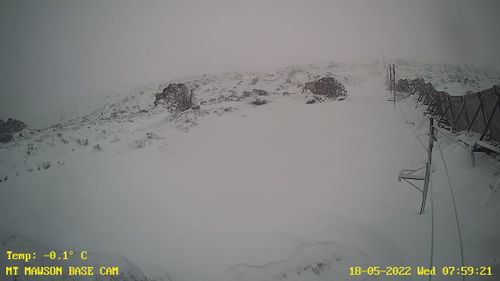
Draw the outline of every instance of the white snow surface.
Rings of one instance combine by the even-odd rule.
[[[398,170],[422,167],[426,160],[426,152],[419,141],[427,145],[427,120],[413,98],[400,99],[400,109],[394,109],[383,84],[385,72],[383,66],[327,63],[284,68],[268,73],[229,73],[183,79],[196,91],[201,110],[186,112],[175,118],[162,107],[152,107],[153,94],[168,84],[142,89],[129,94],[103,101],[85,115],[39,131],[27,130],[12,143],[0,145],[0,176],[8,176],[8,180],[0,183],[0,241],[7,241],[2,247],[13,246],[6,237],[19,236],[49,248],[86,250],[98,253],[119,253],[142,269],[152,268],[150,275],[158,280],[372,280],[367,277],[348,277],[348,266],[429,266],[431,202],[423,215],[418,215],[421,195],[409,185],[397,181]],[[492,265],[498,278],[500,250],[500,197],[497,187],[500,163],[486,154],[477,154],[476,166],[472,168],[469,152],[438,132],[438,138],[454,188],[462,231],[466,265]],[[434,205],[434,266],[460,265],[459,244],[444,165],[436,143],[430,196]],[[300,94],[303,83],[324,76],[334,76],[344,83],[348,92],[348,99],[306,105],[307,94]],[[243,91],[263,89],[269,92],[267,105],[255,106],[250,104],[256,97],[242,97]],[[420,73],[421,68],[407,66],[399,75]],[[423,277],[411,276],[403,280],[428,280]],[[138,269],[131,265],[129,270],[140,276]],[[98,143],[102,150],[92,148]]]

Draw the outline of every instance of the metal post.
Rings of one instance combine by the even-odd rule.
[[[395,86],[396,88],[395,70],[395,64],[392,65],[393,77],[393,98],[394,108],[396,108],[396,91]]]
[[[386,80],[388,88],[390,91],[391,80],[390,69],[390,65],[389,65],[386,70],[386,79],[388,80]]]
[[[394,108],[396,108],[396,66],[394,63],[392,66],[392,70],[394,74],[393,76],[394,78],[394,92],[393,96],[394,100]]]
[[[435,138],[434,134],[433,117],[431,117],[430,120],[430,128],[429,143],[427,151],[428,153],[428,160],[426,165],[426,169],[424,182],[423,193],[422,203],[421,205],[420,214],[423,214],[425,208],[428,190],[429,181],[430,177],[430,172],[432,161],[432,155],[433,143]]]

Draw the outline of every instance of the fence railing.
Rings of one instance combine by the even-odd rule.
[[[444,91],[437,91],[431,83],[427,82],[420,78],[411,80],[405,79],[399,79],[395,86],[396,92],[418,95],[418,101],[427,106],[427,112],[431,114],[439,117],[438,124],[447,124],[455,132],[465,131],[480,133],[479,141],[485,139],[494,141],[500,144],[500,111],[500,92],[498,86],[473,93],[468,93],[462,96],[454,96]]]

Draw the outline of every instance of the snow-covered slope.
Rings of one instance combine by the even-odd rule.
[[[402,60],[396,60],[397,70],[397,78],[407,78],[411,79],[418,78],[422,78],[427,82],[431,82],[437,90],[447,92],[451,95],[463,95],[469,91],[476,92],[500,84],[500,71],[492,67],[488,66],[460,65],[438,64],[425,64]]]
[[[377,65],[348,65],[327,63],[284,68],[268,73],[227,73],[190,78],[180,81],[195,89],[200,110],[186,112],[174,118],[164,108],[152,106],[154,93],[168,84],[150,87],[100,103],[83,116],[40,131],[25,132],[11,144],[1,146],[1,172],[9,176],[8,181],[0,183],[0,224],[48,247],[88,249],[95,252],[120,253],[142,268],[153,268],[150,276],[176,280],[369,280],[365,277],[348,276],[349,266],[388,265],[428,266],[430,250],[430,204],[424,216],[417,215],[421,196],[409,186],[396,182],[399,169],[421,167],[427,156],[417,138],[426,143],[426,121],[412,99],[401,101],[401,110],[393,108],[383,84],[385,68]],[[453,180],[463,231],[466,264],[494,266],[498,273],[500,196],[488,187],[497,177],[496,162],[486,155],[478,156],[476,167],[471,167],[468,153],[445,138],[439,138]],[[460,265],[456,233],[448,188],[439,154],[435,154],[435,164],[432,183],[435,217],[435,265]],[[307,94],[301,94],[303,83],[325,76],[334,76],[345,84],[349,97],[342,101],[306,104]],[[266,105],[256,106],[249,103],[257,97],[252,88],[269,91]],[[402,77],[418,76],[422,68],[408,66],[398,74]],[[414,275],[404,280],[421,280]],[[52,163],[44,169],[43,161]]]
[[[179,81],[172,81],[156,86],[149,86],[120,95],[108,96],[90,101],[75,108],[66,115],[78,117],[39,130],[27,129],[15,135],[15,141],[8,144],[0,144],[0,180],[10,180],[20,175],[63,166],[67,163],[88,155],[101,149],[122,152],[132,148],[141,148],[157,139],[164,138],[177,132],[174,128],[185,130],[195,124],[199,115],[214,114],[218,115],[243,107],[249,107],[248,102],[256,98],[254,94],[245,95],[245,90],[250,92],[254,89],[264,89],[272,95],[293,95],[300,92],[304,83],[326,76],[339,77],[342,83],[353,85],[360,82],[361,76],[348,73],[352,66],[330,63],[320,65],[295,66],[279,69],[272,73],[226,73],[187,78]],[[153,106],[154,94],[172,82],[183,82],[196,91],[198,104],[202,105],[202,111],[193,114],[189,112],[174,120],[163,108]],[[172,128],[167,130],[165,125]],[[156,129],[161,126],[161,130]]]

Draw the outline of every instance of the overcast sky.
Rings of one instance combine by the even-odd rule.
[[[46,0],[12,1],[0,0],[0,118],[15,117],[23,119],[35,126],[43,125],[51,117],[55,117],[66,102],[90,95],[118,92],[125,88],[190,75],[231,70],[257,70],[291,64],[321,61],[370,62],[380,56],[406,58],[429,62],[471,63],[500,65],[500,40],[498,29],[500,25],[500,1],[467,0],[445,1],[386,0],[346,1],[322,0],[194,0],[136,1],[114,0],[50,1]]]

